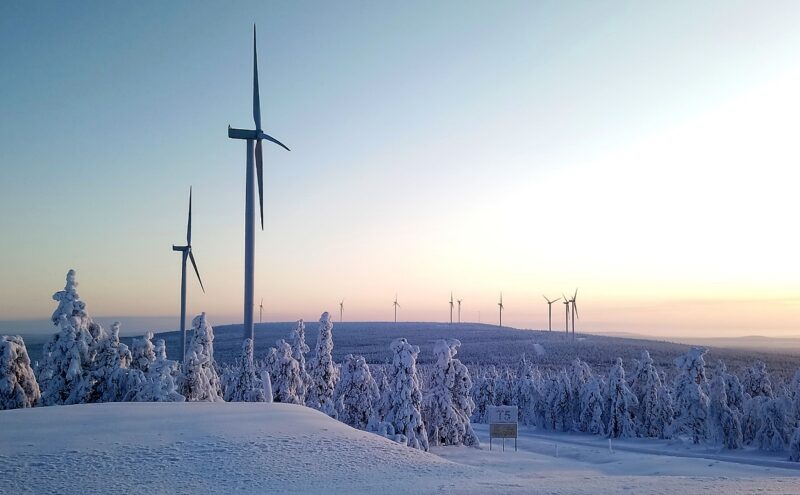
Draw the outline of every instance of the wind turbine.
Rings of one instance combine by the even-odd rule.
[[[342,299],[339,304],[340,308],[340,323],[342,322],[343,316],[343,307],[344,299]]]
[[[458,299],[460,300],[457,300],[458,308],[458,322],[460,325],[461,321],[461,304],[463,300],[462,299]]]
[[[573,341],[575,338],[575,320],[579,317],[577,309],[576,300],[578,290],[577,287],[570,302],[572,306],[572,335]]]
[[[566,332],[567,338],[569,335],[569,318],[570,306],[570,302],[562,293],[562,297],[564,301],[563,304],[565,305],[566,315]]]
[[[502,291],[500,294],[500,300],[498,304],[499,308],[499,326],[502,327],[502,314],[504,307],[502,299]]]
[[[401,307],[400,306],[397,299],[397,295],[396,293],[395,299],[393,303],[394,307],[394,321],[396,324],[397,320],[397,309]]]
[[[453,311],[454,305],[453,294],[451,290],[451,297],[449,302],[450,310],[450,323],[452,326],[453,320]]]
[[[549,325],[548,327],[549,331],[552,331],[552,304],[558,301],[562,298],[558,298],[556,299],[551,301],[545,296],[543,296],[546,301],[547,301],[548,307],[548,313]]]
[[[190,260],[193,266],[202,290],[205,292],[195,260],[192,251],[191,241],[192,225],[192,189],[190,186],[190,191],[188,215],[186,245],[184,246],[172,246],[173,251],[178,251],[182,253],[181,286],[180,328],[182,341],[182,362],[185,361],[186,351],[186,330],[185,326],[186,314],[186,272],[187,258]]]
[[[262,323],[263,315],[263,298],[262,296],[261,301],[259,308],[259,323]]]
[[[254,173],[257,174],[258,182],[259,208],[261,216],[261,226],[263,231],[263,159],[261,141],[267,140],[276,144],[289,151],[289,148],[274,138],[264,133],[261,127],[260,100],[258,78],[256,40],[256,28],[254,24],[253,39],[253,115],[255,126],[255,130],[236,129],[228,126],[228,138],[246,140],[246,176],[245,199],[245,259],[244,282],[244,337],[254,339],[253,308],[255,249],[255,192]]]

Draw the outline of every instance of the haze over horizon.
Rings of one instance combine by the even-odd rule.
[[[214,323],[242,322],[244,146],[226,137],[226,127],[251,124],[251,28],[258,24],[262,116],[265,129],[288,145],[292,153],[265,146],[265,231],[257,231],[256,303],[264,296],[264,321],[314,320],[325,310],[338,315],[338,301],[344,297],[346,321],[389,321],[396,292],[402,321],[447,321],[450,292],[464,301],[462,320],[497,323],[497,299],[503,291],[504,325],[546,329],[548,312],[542,293],[554,298],[579,288],[577,331],[615,331],[664,336],[800,336],[800,236],[796,232],[800,121],[800,3],[676,2],[667,4],[488,2],[405,2],[397,5],[345,2],[334,4],[241,2],[236,10],[211,2],[132,5],[124,2],[0,4],[0,43],[0,87],[4,118],[0,120],[0,320],[48,319],[68,268],[76,268],[80,293],[92,315],[169,316],[178,314],[180,258],[170,247],[183,241],[189,185],[194,187],[194,249],[207,293],[189,279],[189,315],[205,310]],[[564,328],[564,306],[553,304],[553,329]]]

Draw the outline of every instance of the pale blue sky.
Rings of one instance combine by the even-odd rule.
[[[797,2],[524,2],[78,2],[4,3],[0,6],[0,232],[0,319],[47,317],[66,270],[75,267],[91,310],[97,314],[168,315],[177,311],[179,259],[169,246],[182,240],[188,187],[195,189],[195,251],[209,294],[190,284],[190,311],[206,310],[220,321],[240,321],[243,219],[244,145],[226,138],[226,125],[250,126],[251,25],[258,23],[262,112],[266,130],[293,149],[265,148],[265,232],[258,235],[257,286],[271,319],[309,318],[347,298],[353,320],[390,319],[393,294],[399,292],[407,320],[443,319],[450,290],[465,298],[465,316],[494,315],[497,295],[503,289],[508,323],[541,328],[546,309],[540,296],[582,287],[584,328],[668,332],[800,334],[798,238],[789,228],[796,216],[798,78],[800,6]],[[668,309],[688,298],[703,316],[681,319]],[[737,310],[717,311],[720,301]],[[776,309],[774,299],[791,301]]]

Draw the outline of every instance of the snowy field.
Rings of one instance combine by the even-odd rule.
[[[648,445],[656,446],[658,441],[614,441],[614,453],[608,451],[607,440],[589,436],[550,433],[538,436],[533,430],[522,430],[518,453],[507,440],[505,453],[499,447],[489,452],[486,426],[476,425],[483,447],[434,447],[430,453],[402,446],[371,433],[356,430],[311,409],[296,405],[256,403],[107,403],[0,411],[0,492],[4,494],[47,493],[77,494],[180,493],[376,493],[399,494],[450,493],[556,493],[560,494],[637,493],[669,494],[728,493],[797,494],[800,490],[800,470],[771,456],[743,453],[725,463],[712,452],[699,452],[675,443],[667,447],[668,455],[648,453]]]

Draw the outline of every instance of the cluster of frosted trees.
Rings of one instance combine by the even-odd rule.
[[[332,359],[333,341],[333,324],[327,311],[320,318],[314,355],[306,361],[306,355],[311,350],[305,341],[305,323],[299,319],[289,336],[289,341],[281,339],[269,351],[263,362],[255,362],[250,341],[245,342],[242,356],[232,365],[225,368],[222,378],[225,401],[267,401],[304,405],[318,410],[353,427],[371,431],[411,447],[428,450],[429,445],[478,445],[478,440],[469,421],[474,407],[470,393],[472,384],[467,368],[455,357],[461,342],[454,340],[442,340],[436,343],[434,353],[437,359],[428,387],[424,391],[416,364],[419,348],[410,344],[404,338],[391,342],[392,360],[377,381],[363,356],[349,354],[340,365]]]
[[[149,333],[133,342],[130,348],[119,340],[120,325],[115,322],[109,332],[91,319],[78,293],[74,269],[67,272],[65,289],[55,293],[52,298],[59,304],[50,319],[58,330],[44,346],[42,361],[33,366],[22,338],[15,336],[0,336],[0,409],[71,404],[124,401],[167,401],[202,400],[204,392],[198,392],[198,388],[218,380],[213,363],[213,332],[202,314],[193,321],[194,330],[187,368],[183,371],[178,362],[167,359],[164,341],[160,339],[153,343],[153,334]]]
[[[656,369],[648,352],[644,351],[640,360],[636,360],[633,373],[627,376],[621,358],[615,361],[606,377],[593,374],[588,364],[577,359],[568,367],[557,372],[542,373],[523,358],[515,372],[507,368],[499,371],[490,366],[477,376],[472,392],[475,407],[472,418],[473,422],[485,422],[488,405],[519,405],[520,422],[545,430],[582,432],[614,438],[639,437],[665,438],[682,437],[689,438],[695,443],[706,442],[735,450],[746,445],[767,451],[789,451],[791,460],[800,461],[800,369],[795,375],[790,385],[774,390],[764,363],[758,362],[743,371],[742,379],[727,370],[723,362],[718,362],[709,379],[704,358],[706,349],[693,348],[675,360],[675,378],[671,384],[666,383],[665,375]]]

